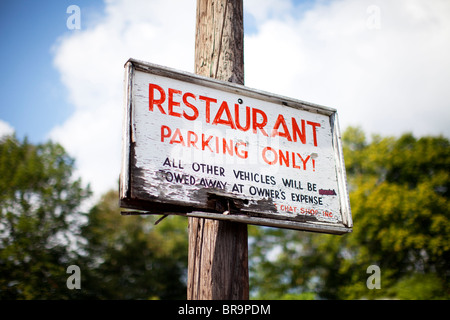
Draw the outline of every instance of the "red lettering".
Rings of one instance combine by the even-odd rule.
[[[253,132],[257,134],[257,130],[255,129],[259,128],[264,135],[267,136],[269,136],[268,135],[264,129],[267,123],[267,115],[261,110],[254,108],[253,108],[252,112]],[[258,114],[262,116],[262,121],[260,122],[258,122]]]
[[[149,84],[149,111],[153,111],[154,105],[156,105],[162,114],[166,114],[164,110],[161,105],[165,100],[166,99],[166,95],[163,88],[155,84]],[[160,98],[155,100],[154,96],[154,89],[156,89],[160,94]]]
[[[197,119],[199,114],[199,112],[197,108],[194,105],[187,101],[188,96],[189,97],[194,99],[195,100],[196,100],[195,95],[191,93],[188,92],[183,95],[183,103],[188,107],[194,112],[194,114],[193,116],[189,116],[184,110],[183,113],[183,117],[187,119],[192,121]]]
[[[279,150],[279,158],[280,166],[283,165],[283,161],[286,167],[289,167],[289,151],[286,151],[286,152],[284,155],[282,150]]]
[[[239,104],[235,104],[235,124],[238,129],[242,131],[247,131],[250,127],[250,109],[247,105],[246,110],[246,122],[245,127],[243,127],[240,125],[239,116]]]
[[[277,163],[281,166],[291,167],[295,169],[307,170],[307,164],[310,159],[312,159],[309,154],[305,159],[300,154],[291,151],[277,150],[271,147],[265,147],[262,151],[262,158],[266,164],[272,165]],[[299,157],[303,166],[296,165]],[[309,169],[315,171],[314,162],[313,167]]]
[[[306,143],[306,137],[305,124],[305,120],[302,119],[301,122],[302,128],[301,132],[295,119],[296,118],[292,118],[293,137],[293,141],[296,142],[297,142],[297,136],[299,137],[301,142],[304,144]]]
[[[271,137],[278,136],[286,138],[288,141],[292,141],[291,137],[284,118],[283,115],[279,114],[277,118],[276,122],[272,131]],[[278,129],[280,125],[282,125],[284,132],[279,133]]]
[[[198,137],[196,133],[192,131],[188,131],[187,134],[187,147],[191,147],[192,146],[198,149],[198,146],[197,148],[196,144],[198,140]],[[191,138],[193,137],[194,139]]]
[[[309,156],[304,159],[303,159],[299,153],[296,154],[300,157],[300,158],[303,164],[303,169],[306,170],[306,164],[310,158],[310,156]]]
[[[206,122],[209,123],[210,123],[210,103],[217,103],[217,100],[213,98],[211,98],[204,96],[199,96],[199,99],[205,101],[206,103],[205,108],[206,118]]]
[[[246,149],[247,143],[241,141],[235,143],[232,139],[228,139],[216,136],[202,134],[201,139],[201,150],[209,149],[210,152],[220,153],[231,156],[235,155],[245,160],[248,156],[248,152]],[[193,131],[183,131],[183,129],[176,128],[173,132],[173,135],[171,128],[165,125],[161,125],[161,142],[167,142],[167,138],[171,138],[167,143],[174,144],[180,144],[184,147],[193,147],[200,150],[200,146],[196,144],[199,142],[199,135]]]
[[[292,158],[293,168],[297,169],[301,169],[301,167],[296,165],[295,158],[295,153],[292,152],[292,156],[293,156]]]
[[[161,142],[164,142],[164,138],[167,138],[171,136],[171,130],[168,126],[162,125],[161,128]]]
[[[246,159],[248,156],[248,151],[244,150],[245,151],[240,151],[238,147],[241,146],[247,146],[247,144],[243,142],[237,142],[235,145],[235,152],[237,156],[243,159]]]
[[[219,137],[216,136],[215,139],[216,153],[219,153]]]
[[[262,151],[262,155],[263,159],[267,164],[271,165],[275,164],[278,160],[278,156],[274,149],[270,147],[265,147]],[[267,151],[271,151],[273,155],[274,160],[269,160],[266,156]]]
[[[183,141],[183,136],[182,136],[180,131],[179,128],[177,128],[174,133],[172,138],[171,139],[169,143],[172,144],[176,143],[180,143],[183,146],[185,146],[184,139]],[[178,140],[175,139],[178,138]]]
[[[223,138],[223,153],[225,154],[227,151],[232,157],[233,153],[233,140],[230,139],[230,141],[228,145],[227,142],[225,138]]]
[[[183,93],[179,90],[177,90],[170,88],[168,90],[168,97],[169,95],[168,104],[168,114],[172,116],[181,117],[181,113],[180,113],[173,111],[173,106],[178,107],[180,106],[180,102],[177,102],[173,100],[173,96],[174,94],[178,94],[180,95]]]
[[[208,148],[212,153],[213,151],[209,145],[210,140],[214,137],[213,136],[209,136],[207,140],[205,140],[205,134],[202,134],[202,150],[205,150],[205,147],[209,147]]]
[[[233,129],[237,129],[236,128],[233,122],[232,116],[229,109],[226,101],[223,101],[212,123],[213,124],[221,124],[229,126]],[[227,120],[225,120],[221,119],[222,115],[225,111],[227,118]]]
[[[321,126],[320,124],[315,122],[307,121],[307,124],[312,126],[313,130],[312,128],[313,134],[314,146],[317,146],[316,128],[316,127],[320,127]]]

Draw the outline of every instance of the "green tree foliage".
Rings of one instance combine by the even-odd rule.
[[[50,299],[71,297],[66,285],[66,267],[71,264],[74,257],[70,248],[75,243],[77,232],[83,214],[79,212],[80,203],[90,195],[89,189],[82,186],[81,179],[73,179],[74,160],[68,156],[60,145],[50,142],[33,146],[25,139],[22,143],[14,137],[5,137],[0,140],[0,299]]]
[[[340,236],[318,234],[264,227],[249,226],[249,257],[251,297],[266,299],[309,299],[320,298],[343,299],[377,298],[418,299],[450,299],[450,147],[448,139],[441,137],[425,137],[418,139],[407,133],[398,138],[373,136],[370,142],[359,128],[348,128],[343,135],[344,152],[354,224],[353,233]],[[116,299],[182,299],[186,297],[186,277],[188,246],[187,238],[187,218],[170,216],[155,227],[156,216],[121,216],[116,190],[108,192],[85,214],[80,212],[80,206],[90,195],[89,188],[73,177],[74,161],[60,145],[51,142],[35,145],[9,137],[0,139],[0,299],[67,299],[71,298]],[[79,265],[81,272],[81,290],[69,290],[66,285],[68,265]],[[372,265],[379,266],[381,273],[381,289],[370,290],[366,284],[368,277],[367,268]]]
[[[52,142],[36,145],[28,143],[26,139],[21,143],[14,136],[0,139],[0,299],[178,299],[186,297],[187,241],[187,219],[179,217],[168,217],[155,227],[156,218],[147,216],[121,216],[118,204],[118,194],[114,191],[108,192],[86,213],[80,212],[80,205],[86,206],[85,200],[91,195],[88,187],[83,187],[80,179],[73,179],[74,161],[61,146]],[[69,290],[66,284],[69,276],[66,269],[71,265],[77,265],[80,269],[81,290]]]
[[[448,139],[441,137],[425,137],[417,139],[408,133],[398,138],[373,136],[371,142],[367,141],[364,133],[358,128],[348,128],[343,136],[344,154],[350,192],[350,199],[354,224],[353,233],[341,236],[315,234],[266,228],[252,228],[255,246],[252,250],[252,279],[256,296],[261,296],[264,291],[280,297],[287,294],[315,293],[315,297],[339,299],[374,298],[421,299],[450,299],[450,147]],[[366,280],[371,275],[366,272],[369,265],[378,265],[381,271],[381,289],[368,290]]]
[[[85,269],[83,293],[85,298],[91,297],[101,299],[186,299],[186,275],[188,246],[187,241],[187,218],[175,216],[167,217],[155,226],[156,217],[150,216],[137,215],[129,216],[122,216],[118,203],[118,192],[110,191],[103,196],[98,203],[90,211],[88,216],[89,221],[83,229],[82,234],[87,241],[84,247],[86,258],[81,268]]]

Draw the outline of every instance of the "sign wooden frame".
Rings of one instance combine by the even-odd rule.
[[[129,58],[125,66],[125,91],[122,150],[122,164],[119,187],[120,207],[142,211],[127,214],[172,214],[232,221],[251,224],[334,234],[344,234],[352,231],[352,221],[337,113],[335,109],[189,73]]]

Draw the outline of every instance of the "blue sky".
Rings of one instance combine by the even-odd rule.
[[[368,134],[395,135],[410,132],[417,136],[442,134],[450,138],[450,92],[447,87],[450,81],[450,0],[244,0],[245,38],[244,42],[245,84],[250,87],[338,109],[340,125],[343,130],[349,126],[361,126]],[[115,187],[120,170],[123,87],[123,65],[130,57],[190,72],[194,67],[195,0],[62,0],[44,1],[18,0],[0,2],[0,56],[3,66],[0,88],[0,135],[14,131],[21,140],[26,135],[34,144],[51,139],[62,144],[68,153],[76,159],[77,172],[85,182],[90,182],[97,195]],[[71,4],[80,7],[81,30],[69,30],[65,24],[70,15],[66,11]]]
[[[0,38],[3,44],[0,53],[0,58],[3,63],[3,75],[0,87],[0,118],[13,126],[18,137],[22,139],[25,135],[33,142],[43,142],[52,128],[67,119],[73,111],[73,106],[66,100],[67,90],[59,80],[60,75],[53,65],[53,55],[52,48],[57,42],[59,37],[71,32],[78,32],[69,30],[65,24],[70,14],[66,13],[67,7],[75,1],[45,1],[17,0],[17,1],[0,1]],[[99,0],[84,0],[75,2],[86,12],[101,12],[103,8],[103,2]],[[82,20],[82,26],[88,23]],[[87,13],[83,18],[88,19]]]
[[[1,61],[4,61],[4,74],[9,76],[1,78],[0,95],[0,119],[12,125],[19,139],[25,136],[34,143],[45,141],[51,129],[65,120],[71,115],[74,109],[67,99],[67,88],[59,81],[60,75],[53,65],[54,54],[53,49],[59,38],[78,31],[68,29],[65,22],[72,15],[66,12],[68,7],[73,4],[79,6],[81,10],[81,30],[95,24],[104,14],[104,4],[102,0],[48,0],[42,1],[22,0],[0,2],[0,38],[4,44],[0,53]],[[246,13],[245,22],[245,29],[247,34],[253,34],[257,32],[258,24],[252,15]],[[315,1],[311,0],[297,1],[295,5],[303,10],[311,6]]]

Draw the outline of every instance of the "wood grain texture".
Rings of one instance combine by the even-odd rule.
[[[243,5],[242,0],[197,0],[197,7],[196,33],[195,58],[195,73],[217,79],[244,85],[243,24]]]
[[[188,300],[245,300],[249,298],[248,272],[248,258],[247,225],[240,223],[199,218],[189,218],[189,259],[188,282]]]
[[[248,262],[248,238],[247,225],[241,223],[190,217],[189,223],[188,291],[187,295],[189,300],[221,300],[228,299],[241,300],[249,298]],[[197,9],[195,59],[195,73],[234,83],[244,84],[243,41],[243,0],[197,0]]]

